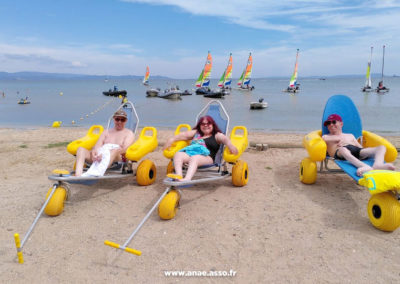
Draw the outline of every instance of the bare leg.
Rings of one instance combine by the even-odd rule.
[[[185,178],[181,180],[184,181],[190,181],[193,177],[196,171],[199,166],[212,164],[213,162],[212,158],[210,156],[196,155],[195,155],[191,157],[190,156],[188,168]]]
[[[363,174],[364,173],[373,169],[373,168],[364,163],[352,155],[350,151],[346,148],[345,147],[340,147],[339,150],[340,157],[341,156],[348,161],[357,168],[357,174],[358,176],[362,176]]]
[[[120,154],[120,149],[114,149],[110,151],[110,160],[107,168],[109,168],[112,164],[114,162],[119,161],[120,157],[119,152]]]
[[[85,160],[91,161],[91,156],[89,151],[86,149],[82,147],[79,147],[77,151],[76,157],[75,176],[81,176],[83,171],[83,168]]]
[[[360,151],[360,156],[361,158],[374,157],[375,160],[373,165],[372,168],[375,169],[391,170],[395,170],[395,168],[393,164],[384,162],[384,158],[386,151],[386,147],[382,145],[379,145],[381,146],[365,148]]]
[[[174,155],[173,159],[175,174],[182,176],[182,168],[184,163],[188,163],[190,158],[191,157],[184,152],[178,152]]]

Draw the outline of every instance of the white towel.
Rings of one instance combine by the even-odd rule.
[[[102,157],[102,158],[100,162],[97,161],[93,162],[89,169],[84,173],[83,172],[82,176],[103,176],[105,172],[106,171],[110,161],[110,152],[111,150],[120,148],[120,146],[116,144],[112,144],[108,143],[109,144],[105,144],[99,149],[98,154],[100,155],[101,153]]]

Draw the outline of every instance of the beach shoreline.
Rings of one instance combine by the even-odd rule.
[[[243,187],[234,187],[229,179],[184,189],[176,217],[169,221],[162,221],[155,211],[128,246],[143,251],[140,257],[103,245],[104,239],[123,244],[166,188],[162,183],[168,162],[162,155],[162,146],[175,129],[158,129],[159,147],[145,157],[157,165],[157,181],[149,186],[139,187],[134,178],[100,182],[93,186],[71,185],[69,197],[60,216],[50,217],[43,215],[23,248],[26,263],[18,265],[13,235],[18,232],[23,237],[36,216],[52,183],[47,177],[54,168],[71,169],[75,158],[66,151],[65,143],[86,135],[87,127],[40,127],[33,129],[0,128],[0,158],[4,166],[0,169],[1,211],[0,253],[1,257],[0,282],[35,283],[83,283],[87,282],[106,283],[169,283],[173,282],[196,283],[202,281],[232,283],[393,283],[398,281],[400,268],[399,255],[400,230],[389,233],[380,232],[369,223],[366,208],[370,194],[346,175],[318,175],[315,185],[305,185],[299,182],[299,162],[308,155],[302,145],[304,134],[288,133],[269,133],[249,131],[250,148],[240,158],[249,164],[249,183]],[[164,271],[226,271],[235,270],[235,276],[217,277],[167,277]],[[386,137],[396,148],[400,148],[400,136]],[[263,151],[257,150],[256,144],[269,144]],[[394,164],[399,170],[400,164],[398,157]]]

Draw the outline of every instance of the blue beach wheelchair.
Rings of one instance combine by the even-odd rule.
[[[323,124],[330,114],[339,114],[343,121],[343,133],[352,133],[363,147],[375,147],[381,145],[386,146],[385,162],[392,162],[396,160],[397,156],[397,150],[389,141],[378,135],[368,131],[363,130],[360,116],[356,107],[353,102],[349,97],[342,95],[334,95],[328,99],[322,117],[322,129],[314,131],[306,135],[303,139],[303,145],[310,156],[301,160],[299,175],[300,181],[305,184],[314,184],[317,178],[317,163],[321,164],[318,173],[332,173],[343,172],[347,174],[359,184],[367,187],[371,195],[367,208],[369,218],[373,226],[384,231],[393,231],[400,226],[400,172],[380,170],[373,170],[366,173],[361,177],[356,174],[357,168],[347,161],[335,159],[327,155],[327,146],[322,136],[329,133],[327,127]],[[363,162],[371,166],[375,163],[373,158],[363,160]],[[333,161],[339,168],[329,168],[329,161]]]

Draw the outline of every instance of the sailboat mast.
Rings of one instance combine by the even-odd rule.
[[[384,71],[384,61],[385,49],[385,45],[383,45],[383,52],[382,65],[382,69],[381,80],[383,83]]]

